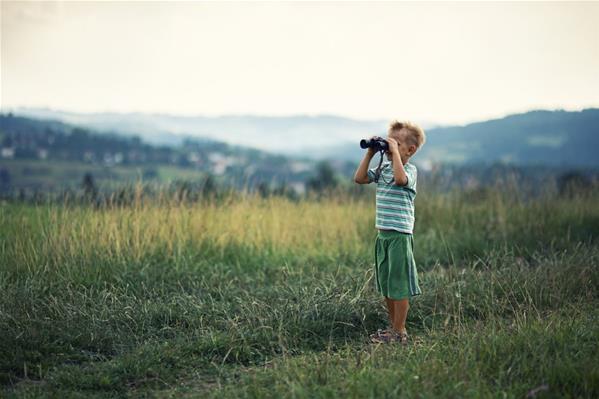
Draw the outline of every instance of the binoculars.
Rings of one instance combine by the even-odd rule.
[[[387,151],[389,148],[388,141],[382,138],[378,137],[377,138],[367,139],[362,139],[360,142],[360,147],[363,149],[370,148],[374,148],[375,152],[382,151]]]

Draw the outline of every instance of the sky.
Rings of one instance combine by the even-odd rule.
[[[422,123],[461,124],[534,109],[582,109],[599,105],[599,3],[501,3],[243,2],[25,2],[1,1],[1,34],[0,105],[4,110],[16,107],[41,107],[78,112],[138,112],[201,115],[249,114],[262,115],[332,114],[359,119],[409,119]]]

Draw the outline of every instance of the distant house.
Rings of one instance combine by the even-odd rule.
[[[306,162],[296,161],[292,161],[294,162],[290,162],[289,166],[292,172],[295,173],[299,173],[311,170],[312,166],[310,163]]]
[[[229,166],[235,165],[238,161],[234,157],[230,156],[226,156],[220,152],[209,153],[208,157],[211,162],[212,166],[212,172],[216,175],[223,175],[226,171]]]
[[[0,154],[1,154],[2,158],[12,159],[15,155],[15,148],[13,147],[3,147]]]
[[[47,159],[48,155],[48,150],[44,148],[38,148],[37,154],[39,159],[43,160]]]
[[[109,166],[114,164],[113,154],[108,152],[105,152],[103,158],[104,163]]]
[[[187,155],[187,159],[190,163],[195,164],[200,164],[201,160],[200,154],[197,152],[191,152]]]
[[[290,187],[298,194],[303,195],[306,191],[306,187],[305,183],[301,182],[292,182],[294,183],[290,183]]]

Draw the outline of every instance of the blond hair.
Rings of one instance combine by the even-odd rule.
[[[405,128],[409,133],[407,137],[411,144],[415,145],[418,149],[425,143],[426,139],[425,132],[421,127],[414,123],[410,121],[406,121],[392,120],[389,125],[388,134],[394,131],[398,131]]]

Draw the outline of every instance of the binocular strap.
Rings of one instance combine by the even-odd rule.
[[[382,150],[378,153],[380,153],[380,158],[379,163],[375,171],[375,175],[374,180],[375,183],[378,183],[379,179],[381,176],[381,168],[383,161],[384,154],[384,150]],[[389,184],[391,182],[386,182],[383,177],[383,181],[384,181]],[[393,182],[394,178],[390,181]]]

